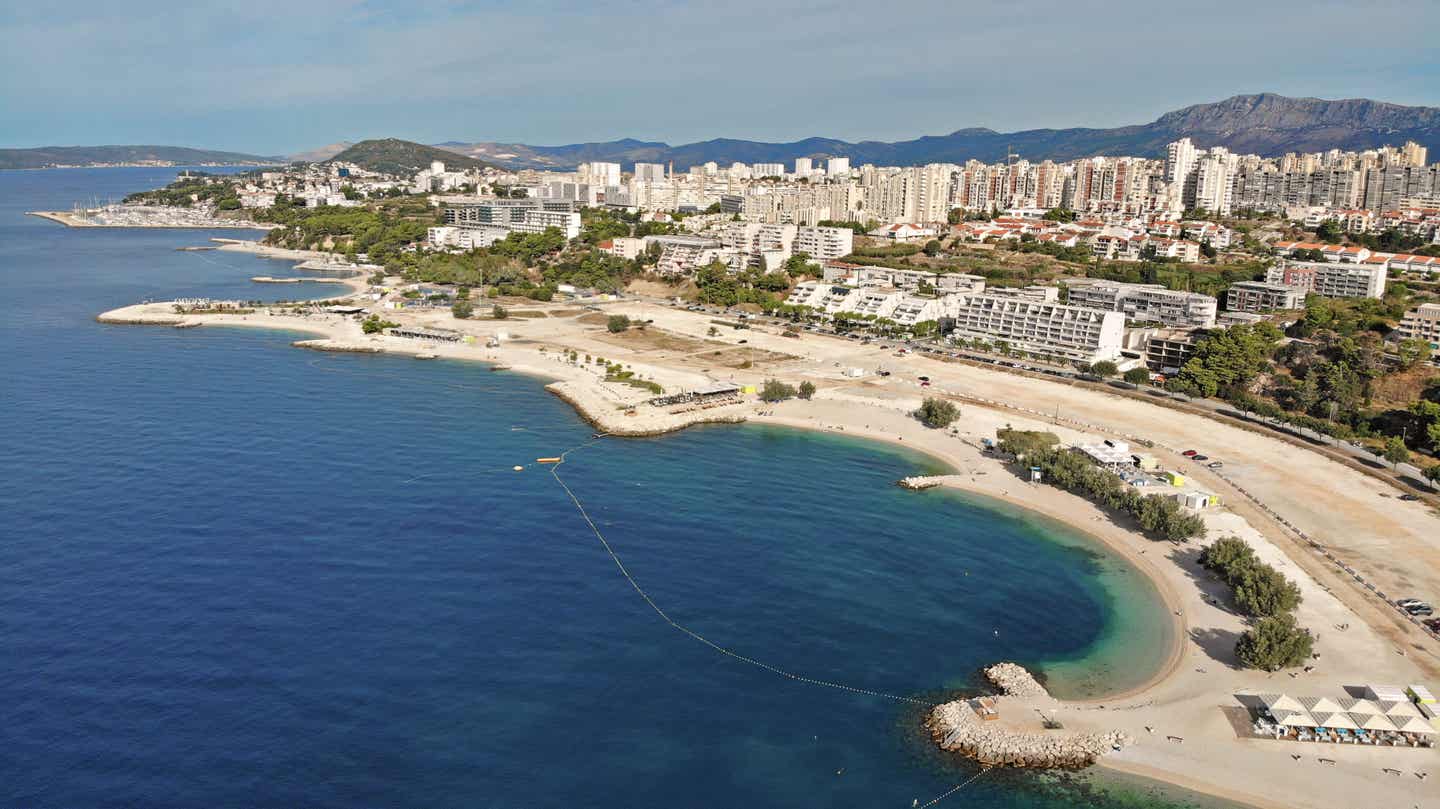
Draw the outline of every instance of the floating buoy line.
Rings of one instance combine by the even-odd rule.
[[[632,588],[659,617],[673,629],[707,646],[722,655],[787,679],[810,685],[932,708],[936,703],[912,697],[898,695],[818,678],[787,670],[743,654],[720,644],[670,617],[628,570],[575,493],[559,474],[560,468],[572,453],[591,446],[606,437],[597,433],[590,441],[564,451],[554,458],[542,458],[537,461],[550,463],[549,472],[564,491],[618,570]],[[922,805],[916,800],[912,805],[927,809],[965,788],[988,771],[987,766],[968,779]]]

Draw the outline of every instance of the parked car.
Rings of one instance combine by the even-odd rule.
[[[1208,460],[1208,456],[1201,454],[1197,454],[1190,457],[1197,462],[1202,462]]]
[[[1223,463],[1219,461],[1214,461],[1206,465],[1209,468],[1214,469],[1223,468]]]
[[[1420,500],[1420,497],[1414,494],[1407,493],[1400,496],[1399,500],[1410,502],[1416,501]]]
[[[1186,457],[1189,457],[1193,458],[1199,454],[1196,450],[1191,449],[1183,452],[1182,455]]]
[[[1395,600],[1395,604],[1400,607],[1404,608],[1414,604],[1425,603],[1421,600],[1416,598],[1404,598]]]
[[[1422,621],[1423,625],[1432,631],[1440,632],[1440,618],[1431,618]]]
[[[918,376],[918,380],[922,382],[930,382],[930,377],[923,375]]]
[[[1406,612],[1413,616],[1428,616],[1432,615],[1434,611],[1432,606],[1428,603],[1420,602],[1408,606],[1404,608]]]

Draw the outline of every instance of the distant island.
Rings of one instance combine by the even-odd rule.
[[[105,145],[101,146],[55,146],[15,149],[0,149],[0,169],[31,169],[120,166],[168,166],[185,165],[228,166],[235,165],[252,166],[275,165],[287,162],[285,158],[261,156],[243,153],[157,145]]]

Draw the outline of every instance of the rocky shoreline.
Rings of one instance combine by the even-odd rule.
[[[1024,668],[1014,663],[1000,663],[985,669],[985,676],[1002,692],[1001,696],[955,700],[935,707],[926,721],[926,727],[940,748],[967,756],[986,766],[1056,769],[1078,769],[1090,766],[1106,755],[1124,748],[1134,741],[1119,731],[1092,733],[1069,732],[1056,725],[1043,724],[1040,729],[1028,729],[1024,724],[1036,721],[1033,716],[1043,716],[1040,706],[1054,701],[1040,683]]]

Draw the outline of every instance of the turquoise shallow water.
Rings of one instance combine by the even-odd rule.
[[[0,172],[0,281],[10,306],[0,329],[5,394],[0,430],[9,451],[0,493],[0,701],[9,708],[0,732],[0,806],[838,806],[922,803],[970,776],[966,765],[934,752],[918,731],[918,707],[794,682],[723,657],[663,624],[619,575],[559,487],[532,460],[587,441],[591,431],[536,381],[455,362],[305,352],[288,347],[295,335],[239,329],[181,330],[97,325],[94,313],[150,296],[285,297],[296,289],[249,284],[250,275],[285,273],[285,266],[236,255],[174,251],[211,234],[174,231],[68,230],[21,213],[161,183],[172,171]],[[1039,664],[1077,692],[1114,685],[1158,659],[1164,611],[1136,573],[1085,539],[1047,521],[965,495],[906,493],[891,484],[929,463],[911,454],[842,437],[746,425],[697,429],[664,438],[602,442],[576,453],[563,472],[636,578],[671,616],[736,651],[809,676],[928,701],[973,684],[978,666],[1004,658]],[[967,804],[992,807],[1170,806],[1184,799],[1126,783],[1104,791],[997,772],[962,792]]]

